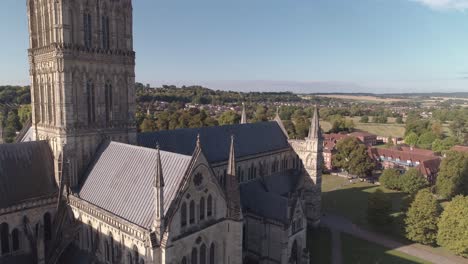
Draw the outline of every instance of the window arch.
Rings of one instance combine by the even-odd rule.
[[[106,262],[110,262],[110,249],[109,242],[107,240],[105,241],[104,242],[105,258]]]
[[[133,255],[134,263],[137,264],[139,263],[139,256],[138,249],[135,244],[133,247]]]
[[[106,122],[108,122],[113,119],[112,118],[113,100],[113,95],[112,86],[110,82],[108,81],[105,85],[105,114]]]
[[[93,239],[92,235],[93,235],[92,229],[92,225],[90,221],[88,221],[87,232],[86,231],[87,235],[87,240],[88,248],[90,251],[93,247]]]
[[[203,220],[205,217],[205,198],[203,197],[201,197],[200,200],[199,208],[200,220]]]
[[[20,234],[18,230],[18,229],[15,228],[12,232],[12,251],[15,252],[19,250],[20,248]]]
[[[92,81],[90,80],[88,80],[86,84],[86,88],[87,104],[88,119],[88,123],[92,123],[95,122],[95,94],[94,85]]]
[[[196,248],[194,248],[192,249],[191,260],[191,264],[197,264],[198,260],[198,253]]]
[[[84,44],[86,48],[91,48],[92,44],[92,20],[91,15],[87,10],[83,15],[83,22],[84,40]]]
[[[209,257],[209,264],[215,264],[215,244],[213,243],[211,243]]]
[[[181,227],[185,227],[187,224],[187,206],[185,202],[183,202],[180,211],[181,209],[180,213],[181,221]]]
[[[195,204],[193,200],[190,202],[189,211],[189,223],[192,224],[195,222]]]
[[[9,253],[10,249],[9,242],[9,227],[7,223],[2,223],[0,226],[0,236],[1,248],[1,252],[2,254],[6,254]]]
[[[207,217],[211,217],[213,214],[213,200],[211,195],[209,195],[207,201]]]
[[[101,47],[106,50],[108,50],[110,46],[110,40],[109,35],[110,37],[109,28],[109,17],[107,16],[102,16],[101,19],[101,32],[102,36],[101,41]]]
[[[46,241],[50,241],[52,238],[52,229],[51,216],[49,212],[48,212],[43,215],[44,230],[44,238]]]
[[[115,258],[114,241],[112,233],[109,233],[110,255],[110,260],[111,264],[113,262]]]
[[[202,244],[200,248],[200,260],[199,264],[206,264],[206,248],[205,244]]]

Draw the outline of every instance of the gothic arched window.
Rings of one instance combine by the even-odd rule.
[[[184,256],[182,259],[181,264],[187,264],[187,258]]]
[[[187,224],[187,206],[185,202],[183,202],[180,210],[181,222],[181,227],[185,227]]]
[[[92,44],[92,20],[91,15],[89,12],[85,12],[83,15],[83,22],[84,40],[84,44],[86,48],[91,48]]]
[[[6,254],[9,253],[10,249],[9,242],[9,227],[7,223],[2,223],[0,226],[0,234],[1,252],[2,254]]]
[[[110,46],[110,42],[109,23],[109,17],[107,16],[102,16],[101,21],[101,31],[102,36],[101,41],[101,47],[106,50],[108,50]]]
[[[95,98],[94,85],[92,81],[90,79],[86,84],[87,105],[88,119],[88,123],[94,123],[95,121]]]
[[[109,122],[112,118],[113,101],[112,86],[110,83],[111,82],[107,82],[105,86],[105,114],[106,122]]]
[[[133,253],[134,263],[137,264],[139,263],[139,256],[138,249],[134,244],[133,249]]]
[[[46,241],[50,241],[52,238],[52,228],[51,217],[50,213],[46,212],[43,217],[44,229],[44,238]]]
[[[192,224],[195,222],[195,204],[193,200],[190,202],[189,211],[189,223]]]
[[[209,264],[215,264],[215,245],[213,242],[210,247],[210,251],[209,255],[210,253],[209,260]]]
[[[207,201],[207,215],[208,217],[212,216],[213,212],[213,200],[211,195],[209,195]]]
[[[192,249],[191,260],[191,264],[197,264],[198,260],[198,253],[196,248],[194,248]]]
[[[93,246],[93,238],[92,225],[90,221],[88,221],[87,232],[86,230],[87,235],[87,239],[88,249],[91,250]]]
[[[205,217],[205,199],[203,196],[200,200],[199,210],[200,212],[199,211],[200,217],[199,216],[200,220],[203,220]]]
[[[110,262],[112,263],[115,258],[114,245],[114,241],[112,233],[109,233],[110,249]]]
[[[20,235],[18,230],[16,229],[15,228],[12,232],[12,251],[14,252],[19,250],[20,248]]]
[[[106,262],[110,262],[110,248],[109,243],[107,240],[104,242],[105,258]]]
[[[206,248],[205,244],[202,244],[200,248],[200,263],[198,264],[206,264]]]

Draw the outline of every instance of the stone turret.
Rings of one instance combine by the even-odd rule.
[[[244,124],[248,123],[247,122],[247,119],[245,110],[245,106],[243,102],[242,104],[242,109],[241,118],[241,122],[239,123]]]
[[[154,197],[155,215],[154,219],[153,228],[159,234],[161,239],[162,236],[164,225],[163,221],[164,217],[164,182],[162,166],[160,154],[159,144],[157,144],[156,151],[156,158],[155,171],[153,185],[154,193],[155,193]]]
[[[229,154],[229,158],[227,167],[227,171],[226,188],[228,211],[228,218],[235,220],[242,220],[242,215],[240,202],[240,198],[239,183],[236,173],[235,151],[234,146],[234,136],[231,136],[231,142]]]

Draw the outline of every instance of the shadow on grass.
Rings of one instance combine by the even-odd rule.
[[[395,238],[404,240],[404,221],[405,213],[410,203],[410,199],[408,195],[404,193],[388,190],[378,186],[365,183],[358,183],[354,184],[350,184],[343,188],[323,193],[322,196],[322,211],[326,214],[332,214],[342,216],[348,219],[354,223],[366,229],[388,234]],[[380,226],[374,226],[369,223],[367,219],[368,199],[370,194],[376,191],[377,189],[381,189],[385,195],[392,203],[392,209],[388,213],[391,220],[388,225]]]
[[[323,226],[316,228],[309,228],[307,235],[307,244],[310,254],[310,263],[317,264],[327,264],[331,263],[331,256],[332,252],[331,245],[331,233],[329,229]]]
[[[384,247],[368,241],[354,237],[348,234],[341,233],[342,248],[342,252],[343,264],[372,264],[376,263],[383,264],[405,264],[426,263],[430,263],[419,259],[399,252],[394,250],[390,250]]]

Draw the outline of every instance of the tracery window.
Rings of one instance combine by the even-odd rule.
[[[1,252],[2,254],[6,254],[9,253],[10,249],[9,242],[9,227],[7,223],[2,223],[0,226],[0,236],[1,248]]]
[[[192,224],[195,222],[195,204],[193,200],[190,202],[189,211],[189,223]]]
[[[206,248],[205,244],[202,244],[200,248],[200,260],[199,264],[206,264]]]
[[[86,84],[87,105],[88,119],[88,123],[94,123],[95,121],[95,98],[94,85],[92,81],[90,79]]]
[[[200,218],[199,216],[200,220],[203,220],[205,217],[205,199],[203,196],[200,200],[199,208]]]
[[[198,260],[198,253],[196,248],[194,248],[192,249],[191,260],[191,264],[197,264]]]
[[[12,232],[12,251],[15,252],[19,250],[20,248],[20,238],[19,231],[16,229],[15,228]]]
[[[110,42],[109,23],[109,17],[107,16],[102,16],[101,21],[101,29],[102,33],[101,46],[103,49],[108,50],[110,46]]]
[[[213,200],[211,195],[209,195],[207,201],[207,216],[209,217],[213,215]]]
[[[50,241],[52,238],[52,229],[51,216],[49,212],[45,213],[43,217],[44,225],[44,238],[46,241]]]
[[[89,12],[85,12],[83,15],[83,21],[84,39],[84,43],[85,47],[90,48],[91,48],[92,44],[92,20],[91,15]]]
[[[215,264],[215,245],[213,242],[210,247],[210,251],[209,255],[210,253],[209,260],[209,264]]]
[[[110,83],[111,82],[107,82],[105,86],[105,114],[106,122],[109,122],[112,118],[113,101],[112,86]]]
[[[181,208],[181,227],[185,227],[187,224],[187,206],[185,202],[183,202]]]

